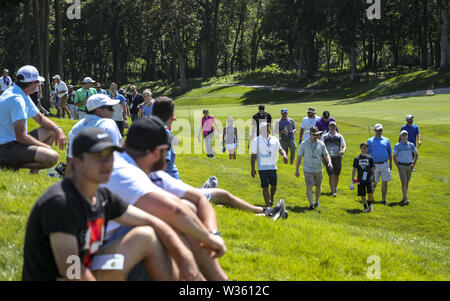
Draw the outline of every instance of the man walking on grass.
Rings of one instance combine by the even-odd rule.
[[[288,109],[281,109],[282,118],[278,120],[277,126],[275,128],[279,130],[280,143],[284,151],[288,154],[290,153],[290,164],[292,165],[295,158],[295,154],[297,146],[296,145],[294,135],[297,131],[294,120],[288,117]]]
[[[329,124],[329,132],[323,135],[322,136],[321,141],[324,142],[328,152],[331,158],[333,168],[330,170],[326,164],[326,169],[329,176],[329,182],[333,198],[337,196],[337,188],[342,167],[342,158],[346,151],[346,144],[344,138],[341,134],[337,133],[337,126],[335,121],[331,121]]]
[[[68,107],[68,103],[69,93],[67,85],[62,81],[60,76],[56,75],[52,78],[55,82],[54,91],[54,95],[55,99],[59,97],[58,114],[58,118],[63,118],[63,116],[66,112],[68,115],[69,119],[73,119],[70,111]]]
[[[295,176],[300,177],[299,169],[302,162],[302,158],[304,158],[304,163],[303,168],[305,180],[307,197],[310,204],[310,209],[313,210],[319,206],[319,200],[321,193],[321,188],[323,176],[322,165],[322,159],[324,158],[327,165],[328,169],[333,169],[333,165],[325,144],[320,139],[322,132],[318,130],[314,125],[310,129],[310,134],[309,138],[301,143],[298,150]],[[315,195],[315,202],[313,205],[313,191],[312,193],[313,186],[316,186]]]
[[[416,148],[418,143],[419,148],[421,145],[421,137],[420,133],[419,128],[417,125],[413,124],[414,116],[412,115],[407,115],[406,118],[407,124],[401,128],[401,131],[405,130],[408,134],[408,141],[412,143]]]
[[[374,191],[381,178],[382,184],[382,198],[381,203],[387,205],[386,198],[388,186],[388,182],[392,181],[392,177],[391,173],[392,167],[392,150],[390,142],[388,138],[382,136],[383,130],[383,124],[376,124],[374,128],[375,136],[367,140],[368,145],[369,145],[367,153],[372,156],[375,166],[375,175],[374,175],[376,184],[375,184],[373,189]]]
[[[299,136],[299,145],[303,141],[308,141],[308,140],[310,136],[310,129],[312,126],[316,126],[316,124],[320,117],[316,117],[316,110],[313,108],[308,108],[307,113],[308,116],[303,119]]]
[[[402,130],[400,135],[401,141],[394,146],[393,156],[394,162],[398,169],[400,178],[402,185],[402,191],[403,195],[402,204],[404,205],[408,205],[409,201],[407,196],[408,188],[412,172],[413,171],[418,159],[418,153],[416,148],[412,142],[408,141],[408,133],[406,130]]]
[[[285,152],[276,137],[270,135],[270,125],[265,122],[259,122],[259,136],[254,139],[251,145],[251,176],[254,178],[256,174],[255,163],[257,160],[258,171],[261,183],[261,187],[263,190],[263,196],[267,207],[272,207],[275,198],[274,198],[277,188],[277,169],[278,153],[280,153],[283,158],[284,163],[289,162]],[[270,194],[269,191],[269,184],[270,186]]]
[[[80,132],[75,138],[73,144],[73,160],[74,170],[71,176],[52,186],[41,196],[32,209],[27,225],[24,249],[24,259],[22,279],[29,281],[79,280],[85,281],[96,280],[141,280],[138,276],[146,273],[154,280],[203,280],[191,253],[172,228],[159,219],[135,207],[128,204],[105,188],[100,188],[99,185],[108,181],[113,169],[113,152],[123,150],[115,145],[107,133],[97,128],[89,128]],[[105,241],[105,232],[108,223],[113,221],[135,227],[121,239]],[[78,261],[79,276],[71,273]],[[139,262],[145,263],[144,272],[139,272]],[[176,264],[171,263],[173,258]]]
[[[93,78],[87,77],[83,79],[83,87],[82,87],[76,91],[74,100],[74,104],[78,107],[78,115],[79,119],[83,119],[86,115],[86,104],[89,97],[97,93],[96,89],[92,88],[93,83],[95,83],[95,81],[91,79]]]

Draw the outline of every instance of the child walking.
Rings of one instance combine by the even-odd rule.
[[[354,159],[352,175],[352,182],[359,182],[358,187],[358,196],[361,196],[361,199],[364,206],[364,213],[373,212],[373,206],[372,208],[373,198],[373,185],[375,185],[375,178],[373,175],[375,174],[373,158],[367,155],[368,145],[366,142],[360,143],[361,154]],[[357,171],[357,181],[355,181],[355,175]],[[366,193],[368,196],[368,203],[366,200]]]

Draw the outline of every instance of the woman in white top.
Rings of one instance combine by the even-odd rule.
[[[232,160],[236,160],[236,150],[238,147],[238,140],[237,129],[234,125],[234,121],[232,117],[227,118],[227,127],[224,128],[223,133],[223,148],[225,153],[225,149],[228,150],[229,154],[229,159]]]

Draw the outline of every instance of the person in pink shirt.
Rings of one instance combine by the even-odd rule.
[[[214,158],[215,156],[214,151],[212,146],[212,142],[214,138],[215,127],[217,127],[217,125],[213,116],[209,115],[209,111],[210,110],[207,109],[203,110],[204,117],[202,117],[202,123],[198,136],[198,140],[200,144],[201,142],[201,135],[202,133],[205,140],[207,155],[208,158]]]

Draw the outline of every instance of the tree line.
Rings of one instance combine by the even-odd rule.
[[[173,83],[179,83],[182,89],[186,89],[187,79],[200,77],[204,80],[217,76],[258,69],[275,63],[284,70],[297,70],[299,83],[315,77],[318,71],[348,70],[351,80],[356,81],[362,71],[376,71],[403,67],[438,68],[442,72],[450,71],[449,30],[449,0],[381,0],[381,18],[369,20],[367,14],[368,5],[366,0],[136,0],[73,0],[68,2],[80,2],[81,19],[68,19],[67,11],[72,4],[62,0],[3,0],[0,4],[0,65],[14,71],[23,64],[36,65],[47,79],[54,74],[59,74],[67,81],[79,83],[83,77],[90,76],[102,82],[114,81],[122,84],[131,81],[150,81],[163,80]]]

